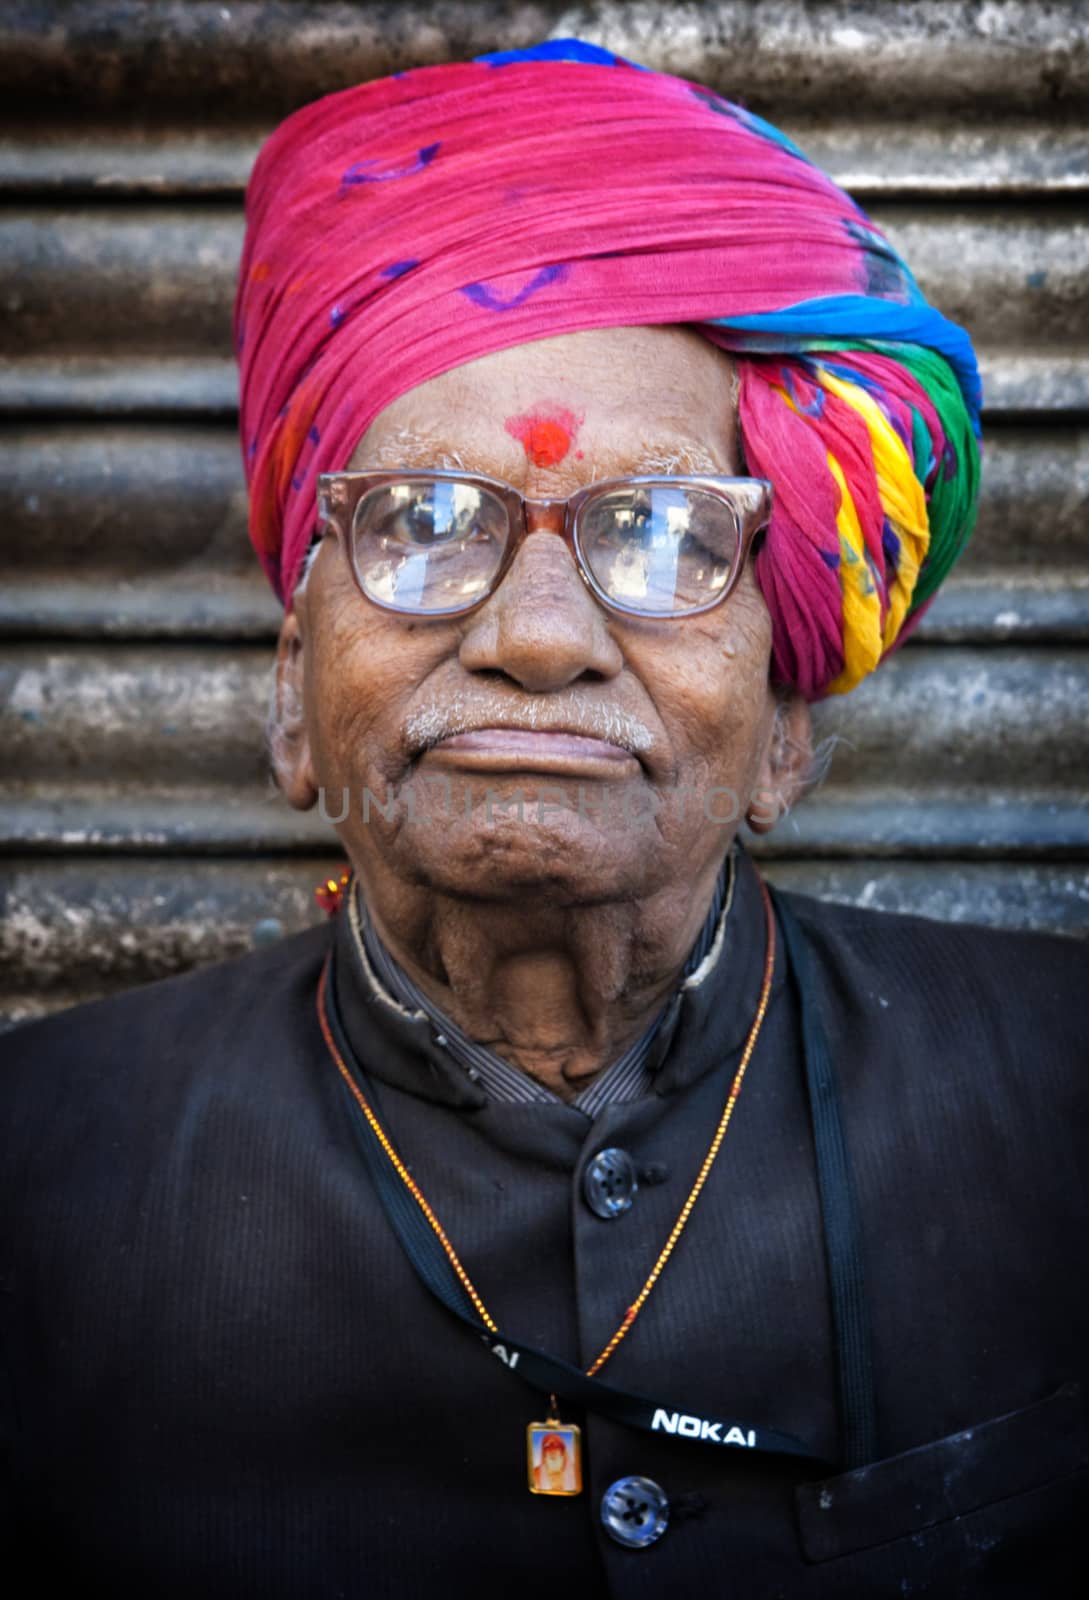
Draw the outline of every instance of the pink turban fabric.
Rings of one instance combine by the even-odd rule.
[[[968,337],[928,305],[899,256],[859,208],[777,130],[707,90],[570,41],[474,62],[414,70],[331,95],[290,116],[263,148],[252,175],[234,331],[241,370],[241,427],[255,549],[281,599],[289,600],[316,528],[316,475],[344,468],[374,417],[405,391],[455,366],[518,343],[593,327],[688,323],[736,355],[741,428],[748,471],[773,480],[776,509],[754,569],[773,620],[773,676],[811,698],[854,687],[906,633],[962,548],[971,526],[978,486],[979,379]]]

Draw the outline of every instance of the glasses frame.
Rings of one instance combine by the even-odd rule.
[[[393,614],[424,619],[466,616],[483,604],[498,590],[522,543],[531,532],[546,531],[562,537],[588,590],[607,611],[644,620],[679,620],[708,612],[724,602],[738,583],[756,535],[769,525],[774,491],[769,480],[746,477],[654,474],[606,479],[585,486],[569,497],[543,500],[525,497],[510,484],[481,474],[409,467],[378,471],[348,471],[318,476],[318,517],[322,535],[331,527],[343,542],[353,580],[366,601]],[[505,506],[511,532],[498,567],[485,593],[465,606],[418,612],[381,601],[366,592],[357,565],[351,522],[361,498],[372,489],[418,479],[465,483],[487,490]],[[579,541],[579,516],[593,500],[620,489],[650,486],[696,488],[713,494],[739,516],[738,556],[724,588],[705,604],[680,611],[660,612],[626,606],[604,593],[586,562]],[[740,490],[742,503],[739,511],[735,497]]]

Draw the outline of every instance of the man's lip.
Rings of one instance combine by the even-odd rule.
[[[527,770],[570,774],[599,772],[604,775],[615,776],[638,765],[638,759],[629,750],[600,738],[568,732],[504,727],[487,727],[455,734],[435,744],[426,753],[430,759],[448,760],[450,764],[481,771],[504,772]]]

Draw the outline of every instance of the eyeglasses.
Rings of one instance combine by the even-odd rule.
[[[768,525],[773,487],[766,480],[726,477],[641,476],[600,481],[559,500],[526,500],[511,486],[488,477],[451,472],[400,471],[329,473],[318,478],[318,519],[344,540],[354,578],[362,594],[375,605],[402,614],[446,617],[470,612],[497,590],[523,539],[546,521],[570,548],[583,581],[603,606],[621,614],[651,618],[678,618],[701,613],[723,602],[737,583],[756,534]]]

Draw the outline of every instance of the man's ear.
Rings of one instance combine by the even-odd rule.
[[[758,779],[751,796],[745,822],[755,834],[768,834],[778,821],[801,799],[810,783],[813,764],[812,730],[809,706],[796,690],[781,690],[778,694],[774,717]]]
[[[307,811],[316,803],[318,792],[305,716],[305,648],[298,612],[293,608],[286,613],[278,640],[274,687],[268,722],[268,749],[276,783],[290,804],[297,809]]]

